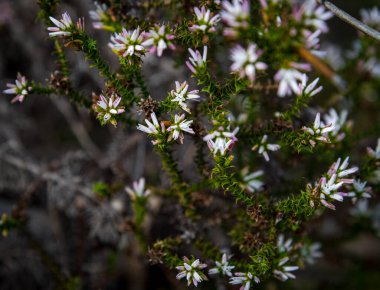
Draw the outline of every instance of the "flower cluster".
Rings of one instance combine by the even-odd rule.
[[[140,58],[145,52],[145,48],[143,45],[144,38],[142,33],[140,33],[140,27],[132,31],[126,30],[124,27],[120,33],[115,33],[111,38],[111,43],[108,44],[114,52],[118,55],[124,58],[129,58],[133,56]]]
[[[199,9],[198,7],[194,7],[195,17],[194,24],[189,27],[190,32],[191,31],[203,31],[201,32],[206,33],[210,32],[211,33],[216,31],[216,27],[215,29],[216,24],[220,21],[220,16],[217,14],[213,16],[212,15],[211,11],[204,6],[203,6]]]
[[[186,257],[184,257],[183,260],[183,265],[179,266],[175,268],[180,271],[177,275],[176,278],[179,280],[186,277],[189,286],[193,283],[194,286],[196,286],[201,282],[205,280],[208,280],[204,273],[203,274],[202,269],[206,268],[208,266],[206,264],[202,264],[199,259],[196,260],[192,262]]]
[[[168,26],[164,25],[160,26],[156,25],[147,33],[145,33],[145,36],[146,40],[141,44],[146,47],[150,47],[149,52],[152,53],[156,53],[157,51],[157,56],[160,57],[162,56],[164,50],[168,48],[169,48],[174,51],[175,47],[175,46],[172,41],[174,39],[174,35],[170,32],[170,28]]]
[[[236,267],[234,266],[229,264],[229,258],[225,252],[222,256],[222,260],[221,261],[217,261],[215,262],[216,266],[215,268],[211,268],[208,273],[211,275],[214,274],[219,274],[231,277],[232,276],[232,272],[231,271]]]
[[[251,286],[252,280],[256,283],[260,283],[260,279],[258,277],[254,276],[249,272],[244,273],[242,272],[238,272],[234,274],[235,276],[230,278],[230,282],[229,283],[233,285],[237,285],[242,284],[240,290],[249,290]]]
[[[268,135],[264,135],[260,143],[255,145],[252,147],[252,151],[258,150],[258,153],[262,155],[267,162],[269,162],[270,158],[269,159],[268,151],[277,151],[280,149],[280,145],[276,144],[269,144],[267,143]]]
[[[273,271],[274,277],[282,281],[286,281],[290,278],[291,279],[295,279],[295,275],[291,272],[298,270],[300,268],[297,266],[293,266],[285,265],[288,263],[289,259],[288,257],[285,257],[280,260],[279,261],[277,265]]]
[[[228,131],[224,131],[224,127],[218,127],[217,129],[212,131],[203,138],[204,141],[206,141],[208,146],[210,150],[214,155],[218,155],[218,151],[221,155],[225,154],[227,150],[232,149],[233,145],[237,142],[236,134],[238,133],[239,129],[239,127],[235,128],[232,132]]]
[[[226,36],[232,37],[236,37],[239,31],[248,27],[249,23],[250,14],[250,10],[249,1],[245,0],[232,0],[232,2],[225,0],[222,3],[222,10],[220,14],[223,21],[227,27],[224,28],[223,33]]]
[[[97,113],[97,118],[100,120],[101,124],[105,124],[109,122],[115,126],[116,126],[117,122],[115,118],[114,117],[125,112],[125,108],[123,106],[119,106],[121,102],[121,97],[117,96],[114,94],[107,98],[101,94],[99,96],[100,100],[96,102],[95,110]]]
[[[28,94],[32,91],[32,87],[30,83],[27,81],[25,76],[22,76],[19,72],[15,81],[15,84],[9,83],[5,85],[9,88],[5,90],[4,89],[3,93],[8,94],[16,94],[16,98],[15,96],[11,101],[12,103],[19,102],[23,102],[23,101]]]
[[[74,25],[70,16],[67,12],[66,12],[62,14],[62,19],[58,20],[50,16],[51,17],[49,17],[51,21],[55,26],[48,27],[47,30],[51,32],[49,32],[49,36],[52,37],[62,36],[64,37],[72,35],[73,32],[77,29],[80,31],[84,31],[84,22],[83,18],[78,19],[76,25]]]
[[[206,67],[207,57],[207,46],[204,46],[203,49],[203,54],[202,54],[197,50],[195,51],[189,48],[188,50],[191,56],[190,56],[188,61],[186,61],[186,64],[192,73],[196,74],[198,69],[201,69]]]
[[[252,83],[255,79],[256,75],[256,70],[263,70],[267,69],[267,65],[263,62],[258,61],[258,58],[261,56],[262,52],[261,50],[258,50],[256,44],[249,44],[247,49],[244,49],[242,46],[238,45],[232,49],[231,54],[231,58],[233,62],[231,66],[231,71],[239,73],[240,77],[247,77]]]
[[[172,139],[176,140],[179,138],[180,143],[182,144],[184,139],[183,132],[186,132],[192,134],[196,134],[190,126],[193,121],[194,120],[186,120],[185,118],[185,114],[179,115],[176,114],[175,117],[173,124],[168,129],[168,131],[173,133],[169,136],[168,142]]]
[[[330,141],[327,135],[327,133],[332,131],[335,129],[334,128],[331,123],[326,125],[320,120],[320,113],[317,113],[314,123],[312,128],[304,127],[302,127],[302,130],[310,134],[312,138],[308,140],[310,141],[309,142],[313,148],[316,144],[316,141],[321,141],[327,143],[331,142]]]
[[[93,27],[96,29],[110,30],[113,31],[113,28],[106,24],[111,19],[107,13],[107,5],[105,4],[100,4],[96,2],[95,1],[96,10],[92,11],[89,11],[90,18],[93,20]]]
[[[198,96],[199,91],[197,90],[188,91],[189,86],[186,81],[179,83],[177,80],[175,83],[176,88],[170,92],[171,102],[177,103],[179,107],[185,111],[190,114],[191,113],[189,108],[186,103],[187,100],[196,100],[200,98],[199,94]]]
[[[354,179],[350,179],[344,178],[358,171],[358,167],[346,168],[348,167],[349,157],[347,157],[342,163],[340,158],[334,163],[332,165],[326,175],[321,178],[316,187],[319,188],[320,195],[319,196],[321,202],[324,206],[329,208],[335,211],[335,206],[331,202],[332,200],[343,201],[343,197],[348,195],[347,193],[338,191],[344,184],[352,184],[354,181]]]

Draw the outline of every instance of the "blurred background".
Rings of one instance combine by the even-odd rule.
[[[121,187],[142,176],[146,176],[150,184],[168,184],[159,160],[146,136],[130,127],[100,126],[94,114],[72,105],[63,97],[31,96],[24,103],[10,104],[10,97],[0,93],[0,213],[9,213],[17,209],[27,216],[28,224],[22,231],[11,231],[7,237],[0,237],[0,289],[66,289],[61,285],[71,285],[72,289],[129,289],[133,290],[186,289],[185,284],[175,280],[175,272],[160,266],[149,266],[148,259],[142,256],[128,233],[128,221],[123,218],[126,208],[126,196],[122,189],[111,197],[96,197],[92,190],[97,181],[110,181]],[[322,219],[316,219],[313,235],[323,242],[324,257],[315,264],[299,272],[296,280],[283,284],[271,282],[258,286],[264,289],[361,289],[375,290],[380,288],[380,237],[369,227],[363,230],[363,223],[357,224],[351,222],[345,210],[341,213],[328,211]],[[0,0],[0,89],[5,89],[7,81],[13,83],[18,72],[37,82],[45,83],[54,71],[54,60],[51,56],[53,45],[42,22],[37,20],[38,8],[34,0]],[[155,57],[147,57],[144,62],[144,74],[153,97],[165,96],[177,78],[188,79],[188,73],[183,66],[179,67],[168,57],[159,60]],[[73,84],[90,97],[92,92],[100,93],[103,88],[102,80],[95,69],[90,68],[81,53],[67,50],[67,56],[71,67]],[[108,48],[109,34],[92,29],[88,11],[95,8],[91,0],[67,0],[59,6],[59,12],[68,11],[72,18],[85,17],[86,27],[97,40],[103,56],[112,65],[116,66],[117,59]],[[358,34],[355,30],[337,19],[329,21],[330,29],[325,40],[346,51]],[[359,18],[359,9],[380,5],[378,0],[344,0],[332,2]],[[188,146],[175,153],[179,156],[190,156],[182,159],[180,166],[191,177],[194,146]],[[360,227],[360,235],[349,235],[354,227]],[[154,228],[155,221],[148,221],[153,232],[166,228]],[[157,210],[166,211],[156,203]]]

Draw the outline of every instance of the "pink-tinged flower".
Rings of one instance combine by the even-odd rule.
[[[96,29],[100,29],[113,31],[114,29],[106,24],[111,20],[109,15],[106,13],[108,8],[106,4],[100,4],[96,2],[94,2],[95,6],[96,6],[96,10],[93,10],[89,11],[90,18],[93,20],[93,27]]]
[[[152,28],[149,32],[145,34],[146,40],[141,44],[146,47],[150,47],[149,53],[153,53],[157,52],[157,56],[161,57],[164,50],[168,48],[169,48],[174,51],[175,47],[172,41],[175,37],[171,32],[169,27],[164,25],[160,26],[156,25],[156,26]]]
[[[320,41],[319,37],[322,32],[321,30],[316,30],[315,32],[311,33],[310,31],[306,30],[303,32],[305,39],[305,45],[308,50],[313,54],[319,57],[324,57],[326,54],[326,52],[320,50]]]
[[[122,98],[113,94],[108,98],[102,95],[102,94],[99,96],[100,100],[96,103],[95,111],[98,113],[97,117],[101,122],[103,124],[107,124],[105,123],[109,122],[115,126],[116,126],[117,122],[114,118],[115,115],[121,114],[125,112],[125,108],[121,106],[119,106]]]
[[[180,143],[182,144],[184,139],[183,132],[186,132],[192,134],[196,134],[190,126],[193,121],[194,120],[185,120],[185,114],[179,115],[176,114],[175,117],[174,123],[168,129],[168,131],[173,133],[169,136],[169,141],[172,139],[176,140],[179,138]]]
[[[293,92],[297,94],[299,93],[299,88],[298,81],[302,81],[302,78],[303,74],[299,71],[295,69],[291,68],[289,69],[281,69],[276,73],[275,78],[276,81],[279,82],[279,86],[278,91],[277,93],[279,97],[284,97],[288,95],[291,95],[292,93]]]
[[[149,189],[145,189],[145,180],[143,177],[138,180],[139,181],[134,181],[132,187],[132,188],[127,186],[125,189],[128,194],[132,200],[140,199],[142,198],[146,198],[150,195],[151,191]]]
[[[208,273],[210,274],[208,275],[214,274],[218,274],[225,275],[231,277],[232,275],[231,271],[235,268],[235,266],[229,265],[229,261],[228,260],[230,257],[225,253],[223,253],[222,259],[219,263],[219,261],[215,261],[216,267],[210,269]]]
[[[338,178],[340,178],[345,177],[358,171],[360,169],[357,167],[353,167],[348,169],[349,157],[346,157],[344,161],[341,164],[341,158],[338,158],[338,160],[332,164],[327,174],[329,176],[336,174]],[[354,179],[342,179],[339,181],[343,181],[345,183],[349,183],[349,184],[353,183]]]
[[[282,281],[285,281],[289,279],[289,278],[294,279],[295,279],[295,275],[290,272],[292,272],[299,269],[299,267],[297,266],[287,266],[285,265],[289,260],[288,256],[280,260],[275,270],[273,271],[274,277]]]
[[[140,29],[139,27],[133,31],[129,31],[123,28],[121,33],[115,33],[111,38],[111,43],[108,44],[114,52],[120,56],[125,58],[133,56],[141,57],[145,52],[145,48],[142,44],[144,39],[142,33],[140,33]]]
[[[206,66],[207,56],[207,46],[204,46],[203,49],[203,56],[198,50],[194,51],[191,49],[190,48],[188,49],[191,56],[189,57],[189,61],[186,61],[186,64],[188,67],[192,72],[192,73],[196,74],[196,70],[204,66]]]
[[[305,127],[302,127],[302,130],[310,134],[312,139],[309,140],[309,143],[314,147],[316,143],[315,140],[321,141],[326,143],[330,143],[327,133],[333,131],[334,129],[333,125],[331,123],[326,125],[320,120],[320,113],[317,113],[314,123],[312,128]]]
[[[267,65],[264,63],[257,60],[261,56],[262,52],[261,50],[258,50],[256,44],[249,44],[248,48],[244,49],[242,46],[238,45],[232,49],[231,54],[231,60],[234,62],[231,66],[231,70],[239,73],[240,77],[247,77],[252,83],[255,79],[256,75],[256,70],[263,70],[267,69]]]
[[[333,13],[326,10],[324,6],[318,4],[316,0],[306,0],[297,11],[296,9],[293,14],[296,19],[299,20],[303,19],[306,26],[311,26],[315,29],[320,30],[325,33],[329,30],[326,21],[333,17]]]
[[[210,32],[214,32],[216,31],[215,26],[220,20],[220,16],[217,14],[212,17],[211,16],[211,11],[203,6],[200,9],[196,7],[195,6],[194,10],[196,17],[196,18],[193,25],[189,27],[189,31],[194,31],[199,30],[204,32],[205,33]]]
[[[55,25],[56,26],[48,27],[47,30],[52,32],[48,33],[50,37],[61,36],[67,36],[71,35],[74,25],[71,19],[71,18],[67,12],[66,11],[63,15],[62,13],[62,19],[58,20],[52,17],[48,17]]]
[[[222,2],[222,8],[221,17],[224,23],[228,26],[223,31],[224,35],[233,37],[236,36],[239,30],[248,27],[249,20],[250,16],[250,10],[249,1],[245,0],[232,0],[232,2],[226,0]]]
[[[180,271],[175,278],[179,280],[186,277],[189,286],[192,284],[197,287],[198,283],[199,283],[205,280],[208,280],[204,273],[203,274],[202,269],[206,268],[208,266],[206,264],[202,264],[198,259],[192,262],[186,257],[184,257],[183,260],[183,265],[177,266],[176,269]]]
[[[235,276],[230,278],[229,284],[236,285],[242,284],[242,286],[238,289],[241,290],[249,290],[251,286],[252,280],[256,283],[260,283],[260,279],[258,277],[254,276],[249,272],[245,273],[241,272],[234,273]]]
[[[267,151],[277,151],[280,149],[280,145],[276,144],[268,144],[267,142],[268,136],[266,135],[264,135],[260,143],[255,145],[252,147],[252,151],[254,151],[258,149],[258,153],[263,155],[264,159],[268,162],[270,159]]]
[[[176,89],[171,91],[170,93],[171,97],[171,102],[179,103],[177,104],[185,111],[190,114],[191,114],[190,110],[186,103],[187,100],[196,100],[200,98],[199,94],[198,96],[199,91],[197,90],[188,91],[188,87],[189,87],[186,81],[180,84],[177,80],[175,83]]]
[[[373,148],[367,147],[367,152],[370,157],[376,159],[380,159],[380,137],[377,141],[377,145],[375,150],[371,149]]]
[[[15,81],[15,84],[9,83],[5,85],[9,88],[5,90],[4,89],[3,93],[8,94],[16,94],[16,98],[15,96],[11,101],[11,103],[19,102],[23,102],[23,101],[27,95],[31,92],[32,88],[26,79],[24,75],[23,77],[19,72]]]
[[[330,139],[334,137],[335,141],[340,141],[345,137],[345,133],[340,131],[346,126],[347,126],[346,123],[348,114],[347,110],[342,110],[339,115],[336,110],[332,108],[323,116],[324,121],[328,124],[332,124],[332,126],[334,129],[330,132],[328,134],[330,138]]]

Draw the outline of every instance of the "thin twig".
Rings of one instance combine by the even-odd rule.
[[[379,32],[368,26],[362,22],[348,14],[348,13],[339,8],[335,5],[329,1],[323,0],[316,0],[339,18],[371,37],[377,40],[378,41],[380,41],[380,32]]]

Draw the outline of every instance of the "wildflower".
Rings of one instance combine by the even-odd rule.
[[[320,251],[321,247],[321,244],[319,243],[306,243],[301,249],[301,254],[303,258],[307,264],[311,265],[315,263],[315,259],[319,258],[323,256],[322,252]]]
[[[101,94],[100,97],[99,95],[100,99],[96,104],[95,111],[98,113],[97,118],[102,121],[101,122],[105,124],[109,121],[110,121],[115,127],[117,123],[116,121],[113,117],[114,115],[121,114],[125,112],[125,108],[119,105],[121,101],[121,97],[117,96],[113,94],[108,99]]]
[[[196,70],[206,65],[207,57],[207,46],[204,46],[203,49],[203,55],[201,55],[201,54],[198,50],[194,51],[191,49],[190,48],[188,49],[191,56],[190,58],[189,56],[189,61],[186,61],[186,64],[191,71],[195,74],[196,74]]]
[[[224,29],[223,33],[227,36],[236,36],[237,32],[239,29],[248,27],[248,21],[250,16],[250,12],[249,1],[245,0],[232,0],[232,2],[224,0],[222,3],[222,8],[221,17],[225,24],[230,27]]]
[[[277,249],[279,253],[288,253],[292,248],[292,244],[293,240],[291,239],[287,239],[285,242],[285,238],[283,234],[281,234],[278,236],[277,243]]]
[[[349,160],[349,157],[345,157],[347,158],[341,163],[341,158],[337,158],[339,159],[334,163],[333,163],[328,172],[327,175],[331,177],[332,176],[335,174],[336,174],[338,178],[346,177],[346,176],[356,172],[359,168],[358,167],[354,167],[347,169]],[[353,183],[354,179],[341,179],[342,182],[348,184]]]
[[[377,145],[375,150],[371,149],[373,148],[367,147],[367,152],[370,157],[376,159],[380,159],[380,137],[377,141]]]
[[[295,94],[299,94],[299,86],[297,82],[297,81],[301,81],[302,83],[303,75],[299,70],[292,68],[288,68],[290,69],[280,69],[276,74],[274,78],[279,84],[278,92],[277,93],[279,97],[284,97],[291,94],[293,91]]]
[[[8,94],[16,94],[16,98],[15,96],[11,101],[11,103],[19,102],[23,102],[23,101],[27,95],[31,92],[32,88],[29,83],[26,79],[26,77],[21,75],[19,72],[15,81],[15,84],[9,83],[5,85],[9,88],[5,90],[4,89],[3,93]]]
[[[191,127],[190,129],[190,124],[194,121],[192,120],[188,120],[190,121],[185,120],[185,114],[179,115],[176,114],[174,124],[168,128],[168,131],[172,132],[172,136],[171,134],[170,139],[173,138],[175,141],[179,138],[181,145],[183,142],[184,137],[182,131],[192,134],[196,134],[195,133]]]
[[[95,6],[96,6],[96,10],[93,10],[89,11],[90,18],[93,20],[93,27],[96,29],[101,29],[113,31],[114,30],[111,26],[107,25],[107,22],[111,21],[110,20],[110,16],[106,13],[107,11],[107,5],[105,4],[100,4],[96,2],[94,2]]]
[[[186,257],[184,257],[183,260],[184,261],[183,265],[179,266],[176,267],[177,270],[182,271],[177,274],[176,278],[179,280],[185,277],[186,277],[189,286],[190,286],[192,282],[197,288],[198,283],[202,282],[204,280],[208,280],[204,273],[200,271],[208,266],[205,264],[201,264],[198,258],[197,260],[196,260],[192,262]]]
[[[256,171],[251,173],[248,173],[247,168],[244,168],[242,172],[243,176],[243,180],[244,182],[241,186],[245,189],[252,193],[257,192],[262,190],[264,184],[261,180],[257,179],[265,173],[261,170]]]
[[[212,17],[211,16],[211,11],[203,6],[200,9],[196,7],[195,6],[194,10],[196,17],[196,18],[193,25],[189,27],[189,31],[194,31],[199,30],[204,32],[205,33],[210,32],[214,32],[216,31],[215,26],[220,20],[220,16],[217,14]]]
[[[351,197],[354,204],[356,203],[358,199],[367,198],[371,198],[371,193],[370,195],[371,189],[370,187],[366,187],[367,182],[362,182],[358,179],[355,179],[352,185],[352,191],[348,192],[348,197]]]
[[[250,81],[253,82],[255,78],[256,74],[256,70],[263,70],[267,69],[267,65],[264,63],[257,60],[261,56],[262,52],[261,50],[258,50],[256,44],[250,43],[247,49],[245,49],[239,45],[232,49],[231,54],[231,58],[233,62],[231,66],[231,70],[239,73],[240,77],[247,76]]]
[[[232,132],[228,131],[224,131],[224,127],[219,127],[219,128],[206,135],[202,140],[206,141],[210,150],[215,156],[219,151],[223,156],[227,150],[232,148],[234,144],[237,140],[236,135],[239,130],[239,127],[235,128]]]
[[[188,87],[189,87],[186,81],[180,84],[177,80],[175,83],[176,89],[171,91],[170,95],[174,98],[171,99],[172,102],[177,102],[180,107],[185,111],[189,113],[190,113],[190,110],[186,103],[187,100],[195,100],[201,98],[198,94],[199,90],[193,90],[188,92]]]
[[[320,41],[319,37],[322,32],[321,30],[316,30],[315,32],[311,33],[310,31],[306,30],[302,32],[305,38],[305,45],[308,50],[313,54],[319,57],[323,57],[327,54],[325,53],[327,52],[319,50],[320,48]]]
[[[308,85],[307,84],[307,75],[305,74],[303,74],[301,79],[301,83],[299,85],[299,90],[298,94],[300,95],[303,94],[308,95],[311,97],[315,95],[320,92],[323,88],[324,87],[320,86],[319,87],[315,89],[316,85],[317,86],[319,79],[320,78],[317,78],[312,82]],[[329,122],[326,123],[329,124]]]
[[[303,3],[299,9],[294,12],[293,16],[298,20],[304,19],[305,26],[311,26],[318,30],[320,30],[325,33],[329,31],[326,21],[333,17],[333,13],[326,10],[324,6],[318,5],[316,0],[308,0]]]
[[[48,27],[47,30],[52,32],[48,33],[50,37],[61,36],[67,36],[71,35],[74,26],[72,21],[71,18],[67,12],[66,12],[62,14],[62,19],[58,20],[50,16],[49,18],[55,25],[56,26]]]
[[[320,120],[320,113],[317,113],[313,126],[313,128],[303,127],[302,126],[302,130],[312,135],[313,139],[309,139],[309,143],[314,147],[316,143],[315,140],[318,140],[327,143],[331,142],[330,141],[326,134],[334,130],[334,128],[331,123],[327,125],[323,125],[325,124]]]
[[[151,121],[152,119],[153,123],[151,122],[147,119],[145,119],[145,124],[146,122],[147,126],[140,124],[138,124],[137,129],[144,132],[148,134],[157,134],[159,133],[160,125],[154,112],[150,114],[151,118]]]
[[[170,28],[164,25],[160,26],[157,25],[154,27],[147,33],[145,35],[147,39],[141,44],[146,47],[151,47],[149,51],[150,53],[154,53],[157,51],[158,58],[162,56],[163,50],[169,48],[174,51],[175,47],[172,41],[175,37],[174,35],[170,33]]]
[[[125,189],[128,194],[132,200],[135,200],[141,198],[145,198],[149,196],[151,192],[149,189],[145,189],[145,178],[141,177],[138,181],[134,181],[132,187],[132,188],[127,186]]]
[[[371,212],[369,209],[369,204],[368,199],[360,199],[355,203],[354,207],[349,210],[350,214],[355,217],[369,217],[371,216]]]
[[[290,272],[292,272],[299,269],[299,267],[297,266],[285,266],[285,264],[289,261],[289,257],[285,257],[281,259],[278,264],[277,269],[274,270],[273,273],[276,278],[282,281],[285,281],[289,279],[289,278],[294,279],[295,277],[295,275]]]
[[[380,10],[378,7],[374,7],[371,9],[361,9],[360,12],[361,17],[362,21],[368,25],[376,28],[380,28]]]
[[[265,160],[268,162],[270,159],[267,151],[276,151],[280,149],[280,145],[276,144],[268,144],[267,142],[268,136],[266,135],[264,135],[260,143],[253,146],[252,150],[254,151],[258,149],[258,153],[263,155]]]
[[[120,56],[125,58],[130,57],[134,55],[140,57],[144,54],[145,50],[144,46],[142,45],[143,41],[143,36],[140,32],[140,27],[132,31],[127,31],[124,27],[121,33],[115,33],[111,38],[111,43],[108,44],[114,52]]]
[[[331,125],[333,129],[329,133],[330,137],[335,137],[336,141],[340,141],[345,137],[345,133],[344,132],[340,132],[343,127],[345,126],[348,114],[347,110],[343,110],[340,114],[340,115],[337,113],[335,109],[331,108],[328,113],[324,115],[324,119],[327,124],[331,124]]]
[[[242,285],[240,288],[240,290],[249,290],[253,279],[256,284],[260,283],[260,279],[258,277],[254,276],[249,272],[246,273],[238,272],[234,274],[235,276],[236,277],[231,277],[229,283],[233,285],[243,284]]]
[[[224,253],[220,262],[218,261],[215,262],[216,266],[215,268],[210,269],[208,273],[211,275],[212,274],[220,274],[225,275],[231,277],[232,275],[231,270],[232,270],[236,267],[228,264],[230,263],[228,261],[229,258],[226,253]]]

